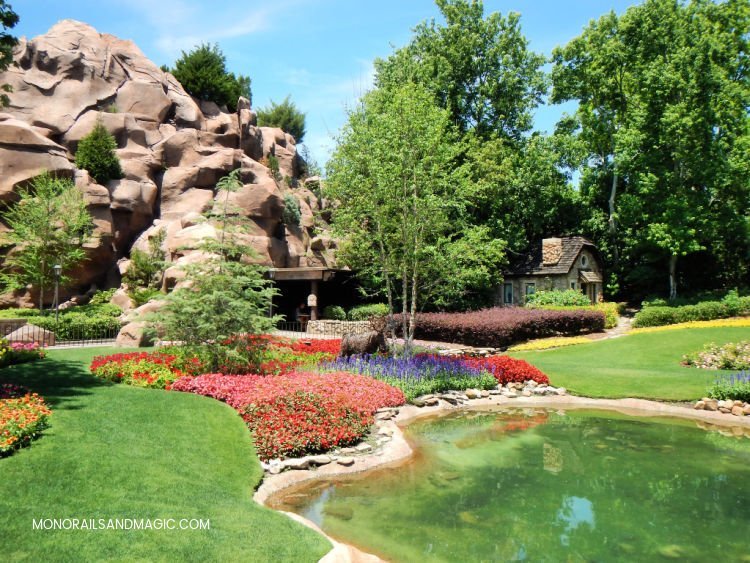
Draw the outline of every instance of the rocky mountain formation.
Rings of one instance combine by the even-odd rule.
[[[82,291],[93,284],[117,286],[132,248],[147,249],[147,240],[161,230],[166,230],[165,249],[172,264],[166,274],[166,284],[173,284],[180,278],[180,266],[201,258],[195,247],[203,237],[216,236],[216,227],[201,220],[201,215],[227,196],[215,188],[218,179],[240,166],[243,188],[229,195],[231,212],[246,217],[251,230],[247,239],[263,264],[276,267],[333,266],[334,243],[324,234],[315,235],[324,226],[316,216],[321,210],[321,201],[313,191],[314,179],[300,180],[303,162],[297,152],[294,138],[277,128],[258,127],[248,100],[241,99],[236,113],[230,113],[213,103],[193,99],[173,77],[148,60],[133,42],[102,33],[83,23],[66,19],[32,40],[21,39],[14,53],[14,65],[0,76],[0,83],[11,84],[10,106],[0,112],[0,206],[14,204],[16,190],[45,170],[75,179],[76,187],[84,192],[97,229],[86,247],[88,259],[74,274],[78,286],[70,291]],[[103,186],[96,184],[85,170],[75,169],[74,156],[78,142],[91,131],[98,120],[116,137],[124,178]],[[284,196],[291,192],[299,202],[302,218],[299,226],[283,224]],[[0,298],[0,305],[32,305],[30,292]],[[278,159],[278,174],[268,169],[270,155]]]

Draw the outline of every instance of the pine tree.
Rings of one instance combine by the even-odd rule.
[[[116,153],[117,144],[113,136],[107,131],[102,122],[98,121],[93,130],[79,142],[75,157],[76,167],[88,171],[90,176],[99,184],[105,184],[110,180],[122,178],[123,174],[119,160]]]
[[[298,110],[298,109],[288,96],[278,105],[272,100],[269,107],[260,108],[257,113],[258,123],[260,126],[277,127],[290,134],[294,137],[297,143],[302,143],[305,133],[305,122],[306,114]]]

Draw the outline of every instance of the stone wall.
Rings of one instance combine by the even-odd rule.
[[[306,332],[310,334],[317,334],[328,335],[332,337],[340,337],[346,334],[361,334],[371,331],[372,327],[369,321],[348,321],[326,320],[319,320],[315,321],[309,321],[306,326]]]

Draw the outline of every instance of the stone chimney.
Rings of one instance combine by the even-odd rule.
[[[542,240],[542,250],[543,266],[549,266],[556,265],[560,260],[562,256],[562,238],[547,238]]]

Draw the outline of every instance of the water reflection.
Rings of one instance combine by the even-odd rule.
[[[574,531],[582,525],[588,525],[592,532],[595,528],[595,523],[593,505],[591,501],[585,498],[573,496],[570,496],[563,499],[562,507],[557,511],[557,520],[562,522],[566,525],[564,531],[560,536],[560,543],[564,546],[569,546],[570,542],[570,532]]]

